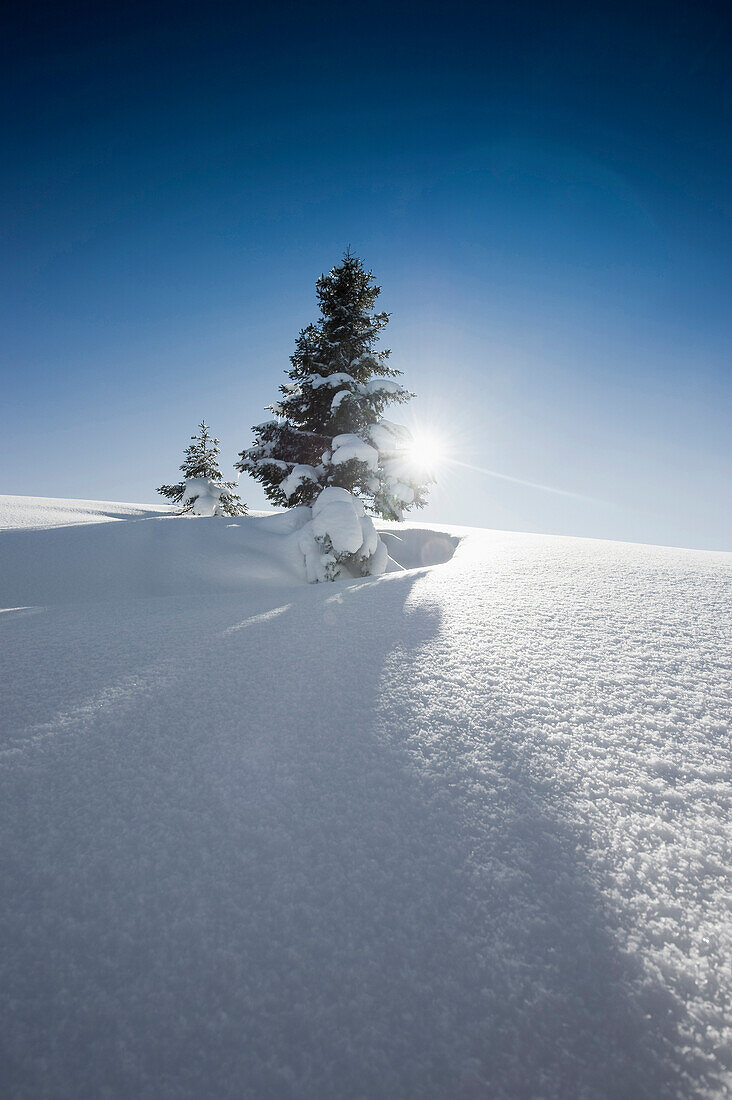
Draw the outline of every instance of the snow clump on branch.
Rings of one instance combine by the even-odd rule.
[[[189,515],[211,517],[232,514],[226,510],[226,503],[230,495],[229,491],[223,483],[215,481],[211,478],[200,477],[196,478],[187,478],[181,502],[183,512]]]

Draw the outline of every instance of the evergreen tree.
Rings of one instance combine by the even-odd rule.
[[[383,410],[391,403],[404,403],[414,396],[394,380],[401,372],[389,366],[389,350],[376,350],[378,338],[388,322],[388,314],[374,309],[380,291],[371,272],[348,250],[340,264],[318,279],[316,286],[321,318],[300,332],[280,400],[269,407],[277,418],[254,427],[254,443],[241,453],[236,468],[249,473],[263,484],[267,497],[276,505],[290,507],[299,504],[311,504],[325,486],[342,487],[357,496],[373,511],[387,518],[400,518],[406,508],[425,505],[425,486],[419,484],[420,473],[411,472],[407,454],[409,431],[382,419]]]
[[[186,449],[183,462],[179,468],[185,479],[175,485],[161,485],[157,492],[174,502],[181,504],[181,513],[191,512],[232,516],[245,514],[246,510],[235,490],[235,482],[225,482],[217,460],[220,452],[219,439],[210,436],[208,427],[203,420],[199,425],[198,434],[191,437],[191,443]]]

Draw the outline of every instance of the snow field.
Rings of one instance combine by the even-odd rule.
[[[34,528],[50,528],[87,523],[98,523],[133,518],[146,518],[171,514],[176,510],[172,506],[160,505],[155,506],[68,499],[0,495],[0,531]]]
[[[9,1096],[388,1098],[717,1098],[730,1092],[732,971],[730,672],[732,555],[531,535],[386,524],[388,550],[408,570],[331,585],[308,586],[289,553],[300,526],[298,517],[180,520],[153,517],[103,525],[0,534],[2,692],[0,792],[3,891],[0,1059]]]

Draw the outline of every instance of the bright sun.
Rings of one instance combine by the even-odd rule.
[[[434,477],[436,470],[444,458],[444,449],[440,441],[433,435],[422,432],[414,433],[412,440],[407,448],[410,465],[414,467],[415,471],[425,475]]]

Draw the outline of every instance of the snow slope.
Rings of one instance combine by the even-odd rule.
[[[412,568],[374,579],[308,587],[289,553],[287,518],[179,519],[122,505],[87,506],[86,512],[124,520],[38,530],[67,505],[4,498],[0,528],[24,513],[25,530],[0,531],[2,922],[0,929],[0,1082],[7,1097],[489,1098],[493,1099],[723,1097],[732,1089],[732,923],[730,766],[732,555],[546,536],[391,525],[390,553]]]
[[[39,528],[52,528],[79,524],[107,522],[132,518],[144,518],[169,514],[177,510],[172,506],[162,505],[158,507],[120,503],[66,499],[0,495],[0,530]]]

